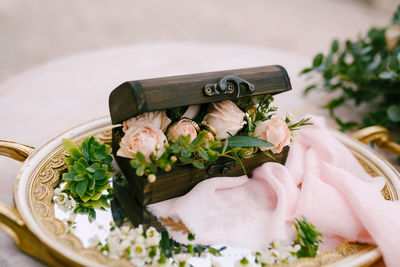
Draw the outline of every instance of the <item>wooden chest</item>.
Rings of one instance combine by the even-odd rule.
[[[267,94],[275,94],[291,90],[291,85],[286,70],[280,66],[264,66],[258,67],[187,75],[125,82],[112,91],[109,100],[109,105],[112,123],[118,126],[113,129],[113,139],[112,148],[114,156],[121,170],[132,190],[138,204],[143,206],[183,195],[190,191],[196,184],[208,178],[220,176],[239,176],[244,174],[243,169],[233,160],[225,158],[219,159],[215,162],[205,165],[205,169],[198,169],[188,165],[174,166],[170,172],[161,171],[157,173],[157,178],[152,184],[146,179],[136,175],[136,170],[131,166],[130,159],[122,157],[116,155],[123,134],[121,123],[130,118],[149,111],[168,110],[175,108],[180,108],[199,104],[204,106],[210,103],[226,100],[236,100]],[[242,160],[248,174],[263,163],[272,160],[259,151],[253,157]],[[287,147],[280,153],[274,156],[278,162],[285,163],[288,150]],[[115,196],[118,198],[118,191]]]

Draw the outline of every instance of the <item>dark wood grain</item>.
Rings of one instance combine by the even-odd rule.
[[[203,89],[206,84],[215,83],[219,82],[224,77],[230,75],[235,75],[249,82],[255,86],[255,91],[251,93],[241,90],[241,97],[245,97],[250,95],[271,94],[275,94],[287,91],[291,89],[290,81],[287,72],[282,66],[274,65],[251,68],[230,70],[195,74],[142,80],[126,82],[122,84],[112,91],[109,98],[109,105],[111,118],[113,124],[117,124],[134,116],[140,113],[177,107],[214,102],[229,99],[236,99],[238,87],[234,94],[225,94],[211,97],[204,94]]]

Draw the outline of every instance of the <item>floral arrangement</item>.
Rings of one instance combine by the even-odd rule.
[[[398,6],[393,16],[391,23],[385,27],[373,27],[365,34],[361,35],[355,40],[347,40],[341,44],[337,39],[333,41],[330,49],[325,55],[320,53],[315,56],[311,65],[302,71],[300,75],[316,76],[320,79],[312,79],[305,91],[305,94],[312,90],[324,90],[333,94],[334,98],[327,103],[323,107],[329,110],[331,115],[336,121],[342,130],[349,130],[354,128],[375,125],[381,125],[395,130],[400,127],[400,41],[400,6]],[[361,122],[349,121],[344,121],[335,114],[335,109],[346,104],[354,106],[367,105],[366,112],[360,112]]]
[[[208,246],[199,245],[195,244],[195,236],[192,232],[187,235],[187,245],[180,244],[170,239],[167,232],[159,233],[153,226],[144,231],[142,224],[135,228],[135,227],[126,226],[118,227],[112,224],[110,233],[103,244],[96,235],[90,239],[90,247],[101,250],[103,254],[112,259],[125,259],[137,266],[185,266],[191,266],[188,261],[195,256],[201,256],[205,251],[216,257],[223,255],[221,253],[226,247],[218,249]],[[318,230],[303,217],[302,219],[296,219],[293,223],[296,233],[296,238],[292,244],[285,244],[280,240],[274,240],[265,252],[255,252],[254,263],[244,257],[238,260],[234,266],[260,266],[262,267],[274,264],[291,264],[299,258],[308,257],[315,257],[321,240],[317,238],[322,235]],[[220,266],[220,264],[213,258],[212,266]]]
[[[146,176],[149,182],[155,182],[158,171],[170,171],[174,165],[186,165],[190,164],[197,168],[202,169],[209,163],[216,162],[220,157],[230,158],[238,162],[246,173],[245,168],[241,162],[241,158],[250,158],[259,150],[266,155],[273,158],[273,153],[280,153],[285,146],[289,145],[291,138],[291,133],[300,126],[309,124],[307,118],[293,124],[288,117],[284,119],[276,114],[277,108],[270,105],[273,99],[269,94],[245,99],[238,99],[236,103],[229,100],[203,105],[189,106],[186,110],[181,108],[164,111],[157,111],[144,113],[123,122],[123,129],[124,135],[120,142],[120,148],[117,152],[118,156],[132,159],[131,164],[136,170],[137,176]]]
[[[112,158],[110,154],[110,148],[96,141],[94,137],[88,137],[78,145],[66,138],[62,141],[65,149],[69,155],[64,159],[68,169],[62,173],[62,182],[55,188],[53,196],[54,203],[69,216],[63,220],[66,226],[66,233],[73,233],[76,226],[75,215],[81,213],[88,214],[90,221],[95,219],[96,210],[110,207],[109,201],[113,198],[112,186],[109,182],[115,171],[111,167]],[[181,244],[171,239],[166,231],[161,233],[151,226],[145,230],[142,225],[135,227],[125,225],[118,227],[112,221],[110,233],[102,243],[95,235],[90,240],[90,247],[98,249],[106,256],[113,259],[125,259],[137,266],[191,266],[188,261],[193,257],[200,256],[207,252],[215,257],[221,256],[225,246],[218,249],[210,246],[195,244],[195,234],[189,232],[186,244]],[[293,220],[293,225],[297,235],[292,244],[285,244],[278,240],[274,240],[266,251],[254,252],[254,260],[244,257],[237,261],[235,266],[266,266],[279,263],[290,264],[299,258],[316,256],[322,235],[316,228],[304,218]],[[308,122],[304,120],[286,127],[296,129],[297,125],[303,125]],[[214,257],[212,259],[212,266],[220,266]],[[183,137],[179,135],[178,140],[189,139],[190,135]],[[269,120],[274,120],[274,115],[270,116]],[[197,136],[192,142],[196,140]]]

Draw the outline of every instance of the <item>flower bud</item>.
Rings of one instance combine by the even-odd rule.
[[[155,182],[156,178],[157,177],[153,174],[150,174],[150,176],[149,174],[147,178],[149,183],[151,183]]]
[[[177,161],[177,157],[175,156],[171,156],[170,158],[171,162],[176,162]]]
[[[136,175],[139,176],[143,176],[144,175],[144,171],[143,170],[139,172],[138,171],[137,169],[136,171]]]
[[[167,164],[164,168],[165,171],[168,172],[170,171],[172,167],[171,166],[170,164]]]

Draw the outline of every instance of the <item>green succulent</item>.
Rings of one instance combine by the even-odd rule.
[[[79,146],[69,139],[63,139],[62,144],[65,150],[69,155],[65,160],[68,171],[62,175],[62,180],[66,182],[64,190],[81,203],[81,206],[90,207],[101,207],[108,206],[107,199],[103,194],[104,191],[110,188],[110,179],[113,175],[113,170],[111,166],[112,158],[110,154],[110,147],[104,144],[97,142],[93,136],[86,138]]]

